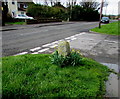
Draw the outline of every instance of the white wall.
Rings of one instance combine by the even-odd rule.
[[[8,0],[8,4],[9,12],[12,16],[12,12],[16,13],[15,14],[15,15],[19,13],[18,12],[17,1],[15,0]],[[12,1],[14,1],[14,4],[12,4]]]

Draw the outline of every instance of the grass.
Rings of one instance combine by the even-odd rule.
[[[23,22],[6,22],[6,24],[17,25],[23,25],[27,23]]]
[[[118,22],[112,22],[114,23],[105,24],[107,25],[102,25],[100,29],[98,27],[91,29],[91,31],[105,34],[114,35],[120,35],[120,32],[118,30]]]
[[[2,91],[3,99],[9,99],[7,98],[16,99],[29,98],[38,99],[42,97],[80,97],[87,98],[92,97],[92,99],[97,98],[95,97],[100,97],[104,94],[105,90],[105,86],[104,81],[107,80],[107,76],[109,75],[109,70],[107,67],[100,64],[92,60],[87,58],[83,58],[83,61],[84,65],[80,66],[74,66],[76,67],[70,66],[62,68],[56,65],[52,64],[50,58],[50,54],[39,54],[37,55],[25,55],[17,56],[3,57],[2,60],[3,64],[2,73],[3,82],[2,83],[3,89]]]

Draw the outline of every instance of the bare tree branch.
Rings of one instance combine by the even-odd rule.
[[[87,8],[98,9],[98,8],[100,5],[101,4],[95,1],[97,0],[82,0],[82,2],[80,2],[80,5],[83,7]]]
[[[76,5],[77,1],[78,0],[67,0],[66,4],[68,5],[66,6],[72,6]]]

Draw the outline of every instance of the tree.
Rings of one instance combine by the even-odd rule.
[[[60,3],[62,2],[56,2],[56,4],[55,2],[53,7],[55,7],[66,8]]]
[[[48,0],[44,0],[45,5],[48,5]]]
[[[66,5],[67,3],[68,14],[69,16],[68,21],[70,19],[71,21],[72,13],[72,9],[74,5],[75,7],[77,0],[67,0]]]
[[[8,7],[7,2],[2,2],[2,9],[3,7],[2,12],[2,26],[6,25],[5,24],[5,20],[7,20]]]
[[[70,20],[75,21],[82,21],[80,20],[89,21],[98,21],[99,19],[99,15],[98,10],[94,10],[93,8],[86,8],[79,5],[75,5],[75,7],[74,5],[71,12],[71,16]]]
[[[75,6],[77,2],[77,0],[67,0],[67,4],[68,8],[70,6]]]
[[[51,4],[52,7],[53,5],[53,1],[55,0],[49,0]]]
[[[83,13],[84,15],[84,10],[81,6],[77,5],[73,7],[72,11],[71,20],[76,21],[84,20],[83,15],[84,17]]]
[[[90,8],[96,10],[99,8],[100,4],[101,3],[99,3],[94,0],[82,0],[82,2],[80,2],[80,4],[82,7],[88,9],[86,8]]]

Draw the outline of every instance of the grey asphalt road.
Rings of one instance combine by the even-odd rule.
[[[37,47],[47,43],[62,39],[70,36],[81,32],[83,31],[87,31],[92,28],[98,26],[98,22],[73,22],[69,24],[54,25],[50,26],[51,25],[47,26],[40,27],[38,26],[36,27],[32,25],[28,28],[24,26],[24,28],[23,29],[13,30],[15,29],[11,30],[13,29],[7,31],[3,31],[2,34],[2,54],[3,56],[7,56],[14,55],[21,52],[29,50],[29,49]]]

